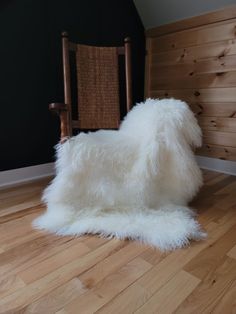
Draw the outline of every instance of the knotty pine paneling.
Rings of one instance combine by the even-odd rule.
[[[203,75],[201,74],[194,74],[194,72],[190,72],[185,75],[183,74],[178,78],[172,75],[166,76],[159,76],[155,74],[152,79],[150,89],[153,90],[162,89],[160,90],[167,89],[179,89],[188,88],[192,89],[197,86],[201,89],[206,88],[229,87],[236,87],[236,70],[231,72],[207,73]],[[153,72],[156,73],[158,72]]]
[[[232,147],[223,146],[219,146],[210,144],[203,144],[201,148],[197,150],[197,154],[208,157],[218,158],[224,160],[236,161],[236,148]]]
[[[187,30],[155,38],[153,38],[152,43],[152,51],[155,52],[167,51],[176,49],[181,48],[185,48],[187,47],[200,45],[213,42],[235,39],[236,18],[232,20],[226,21],[204,26],[197,28]]]
[[[236,101],[234,102],[228,102],[230,103],[224,102],[215,102],[211,103],[203,102],[189,103],[190,106],[192,110],[196,115],[201,116],[206,116],[210,117],[214,116],[217,117],[221,117],[236,118]]]
[[[166,97],[172,97],[187,101],[188,102],[195,102],[199,101],[206,102],[234,102],[235,104],[236,98],[236,87],[224,88],[210,88],[200,89],[196,87],[195,89],[186,89],[164,90],[151,90],[150,92],[150,96],[153,97],[165,98]]]
[[[235,17],[230,19],[217,22],[201,25],[202,15],[199,19],[199,27],[187,28],[187,25],[191,25],[188,20],[185,30],[179,31],[177,23],[175,23],[176,31],[167,25],[166,28],[174,30],[166,35],[155,36],[155,29],[151,32],[147,31],[147,45],[145,89],[146,97],[161,98],[167,98],[172,97],[186,101],[195,114],[203,131],[203,147],[197,151],[198,154],[206,156],[229,160],[236,160],[236,9],[235,12]],[[180,21],[181,24],[183,28],[183,21]],[[156,34],[159,34],[157,27]],[[194,22],[196,26],[196,16]]]
[[[199,117],[198,120],[199,124],[201,127],[201,128],[205,130],[227,132],[236,132],[236,117],[232,118],[213,117]]]
[[[176,78],[184,76],[196,76],[194,75],[213,73],[220,74],[230,72],[236,70],[236,59],[234,54],[230,56],[220,57],[214,57],[206,59],[195,59],[191,62],[182,63],[162,64],[164,65],[158,64],[151,64],[151,73],[155,78],[155,73],[158,73],[158,76],[163,77],[171,77],[171,76]]]
[[[152,51],[152,63],[157,65],[181,63],[180,64],[187,62],[193,62],[198,59],[217,58],[221,58],[225,56],[236,55],[236,43],[235,38],[231,40],[225,40],[208,44],[204,44],[197,46],[175,49],[170,51],[158,52]]]
[[[223,146],[235,147],[236,139],[236,133],[234,132],[224,132],[214,131],[210,131],[203,129],[203,142],[206,144],[210,144]]]

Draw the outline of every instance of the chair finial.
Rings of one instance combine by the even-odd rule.
[[[65,31],[64,30],[61,34],[62,37],[68,37],[68,33]]]

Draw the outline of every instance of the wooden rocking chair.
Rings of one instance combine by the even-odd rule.
[[[69,41],[67,32],[62,32],[63,71],[64,79],[64,103],[50,103],[49,109],[55,112],[60,116],[61,138],[61,143],[72,135],[72,129],[88,130],[93,129],[113,129],[118,128],[120,121],[119,79],[119,74],[118,55],[124,55],[125,59],[126,102],[126,108],[129,112],[132,102],[131,75],[131,51],[129,38],[125,38],[123,47],[99,47],[76,44]],[[77,81],[77,96],[78,116],[76,120],[72,119],[72,107],[70,61],[70,51],[75,53]]]

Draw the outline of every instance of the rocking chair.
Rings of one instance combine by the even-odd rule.
[[[118,59],[119,55],[124,55],[125,59],[125,74],[126,96],[126,107],[127,113],[131,108],[132,101],[131,78],[131,61],[130,38],[125,38],[123,47],[99,47],[76,44],[69,41],[67,32],[62,32],[62,39],[63,70],[64,82],[64,103],[51,103],[48,108],[56,113],[60,116],[61,138],[61,142],[72,135],[72,129],[86,130],[99,129],[114,129],[119,127],[120,119],[119,80],[119,66]],[[72,119],[72,104],[70,51],[75,53],[77,81],[77,100],[78,112],[77,119]]]

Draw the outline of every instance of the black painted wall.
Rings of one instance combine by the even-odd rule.
[[[46,163],[54,160],[54,146],[59,139],[59,122],[56,117],[52,116],[48,110],[48,103],[55,101],[63,101],[62,67],[61,60],[61,40],[60,35],[63,30],[69,31],[71,40],[85,44],[108,45],[121,45],[125,36],[130,36],[132,40],[132,66],[134,103],[143,99],[144,74],[144,29],[132,0],[5,0],[0,1],[0,32],[1,36],[0,53],[0,98],[1,112],[0,135],[0,171]]]

